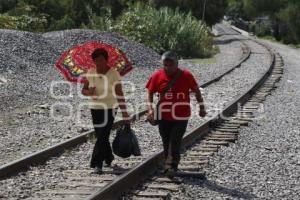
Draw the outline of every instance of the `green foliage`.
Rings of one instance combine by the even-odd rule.
[[[243,2],[241,1],[232,0],[228,0],[228,6],[226,14],[236,19],[242,17],[243,17],[243,11],[242,13],[243,7]]]
[[[192,0],[87,0],[83,1],[79,0],[0,0],[0,11],[4,14],[0,16],[0,28],[6,28],[33,31],[44,31],[59,30],[77,28],[84,28],[95,29],[105,31],[116,31],[138,42],[144,43],[159,52],[167,50],[174,50],[183,56],[200,57],[210,56],[214,51],[212,43],[212,38],[209,34],[210,30],[207,26],[199,21],[202,17],[204,6],[204,0],[196,1]],[[227,4],[227,0],[207,0],[205,16],[205,22],[210,25],[220,20],[222,17]]]
[[[192,15],[198,19],[202,19],[203,15],[204,8],[204,4],[205,0],[149,0],[145,2],[147,2],[157,8],[168,7],[174,9],[178,8],[181,11],[187,14],[187,13],[191,12]],[[220,21],[223,17],[226,11],[227,5],[227,0],[206,0],[206,6],[204,20],[208,25],[212,25]],[[140,1],[143,2],[145,1]]]
[[[282,34],[282,41],[287,44],[292,43],[299,43],[300,41],[300,15],[299,11],[300,7],[300,3],[295,4],[291,3],[289,3],[287,7],[283,9],[281,9],[277,16],[279,20],[280,25],[279,30]]]
[[[251,23],[249,28],[250,32],[252,32],[256,34],[256,35],[260,37],[262,36],[271,35],[272,25],[270,22],[255,22]]]
[[[45,27],[46,23],[47,25],[47,20],[44,18],[38,18],[32,17],[25,15],[20,16],[16,17],[9,16],[5,15],[0,15],[0,28],[9,29],[14,29],[28,31],[36,31],[40,32],[44,31]]]
[[[103,16],[103,8],[110,9],[110,16],[111,20],[114,20],[129,9],[136,3],[140,3],[152,5],[156,8],[168,7],[174,9],[178,8],[182,12],[188,14],[189,12],[198,19],[202,19],[202,16],[204,8],[204,0],[194,1],[196,0],[84,0],[86,1],[78,0],[0,0],[0,13],[5,13],[11,16],[20,16],[25,15],[38,18],[41,16],[45,16],[47,20],[46,30],[55,30],[73,27],[73,25],[77,28],[82,26],[87,27],[101,27],[101,29],[105,28],[106,16]],[[206,0],[206,10],[204,20],[208,25],[212,25],[222,19],[227,5],[227,0]]]
[[[162,8],[158,10],[149,6],[141,6],[139,3],[136,7],[119,17],[113,29],[114,30],[134,40],[145,44],[151,47],[158,52],[169,50],[173,50],[185,57],[204,57],[209,56],[213,53],[212,44],[212,37],[210,36],[208,27],[195,18],[190,14],[183,14],[176,10],[175,11],[169,8]]]
[[[0,13],[4,13],[10,10],[14,7],[16,6],[17,2],[17,0],[0,0]]]
[[[50,27],[51,30],[56,30],[71,29],[76,27],[74,20],[70,17],[70,16],[66,15],[61,19],[52,23]]]
[[[232,16],[236,18],[240,17],[251,20],[256,21],[257,17],[265,16],[269,17],[269,24],[261,23],[259,21],[252,25],[251,25],[250,29],[258,35],[261,36],[270,34],[275,37],[278,41],[281,41],[287,44],[292,43],[296,44],[300,42],[300,1],[296,0],[233,0],[228,0],[229,2],[228,10],[227,14]],[[237,13],[239,14],[234,14],[234,12]]]
[[[17,28],[16,21],[15,17],[8,16],[2,15],[0,15],[0,28],[3,29],[15,29]]]
[[[99,9],[99,15],[96,15],[90,8],[88,13],[89,15],[89,24],[84,27],[84,28],[95,29],[103,31],[107,31],[112,29],[113,24],[112,13],[111,9],[108,7],[101,7],[103,8]]]

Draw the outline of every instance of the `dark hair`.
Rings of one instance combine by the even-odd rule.
[[[108,60],[108,53],[105,49],[101,48],[97,48],[99,49],[95,49],[91,56],[94,61],[97,57],[102,56],[106,59],[104,60]]]
[[[177,66],[178,64],[178,58],[176,53],[172,51],[169,51],[165,52],[163,55],[162,53],[161,60],[163,61],[168,60],[173,61]]]
[[[171,51],[166,51],[168,52],[163,53],[161,57],[161,58],[163,61],[166,60],[170,60],[176,62],[178,61],[177,54],[175,52]]]

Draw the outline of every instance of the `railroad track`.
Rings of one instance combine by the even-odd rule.
[[[280,79],[283,69],[281,64],[277,64],[273,72],[263,85],[243,104],[243,106],[230,116],[225,119],[218,122],[210,124],[209,128],[207,128],[207,132],[202,131],[203,134],[199,133],[197,140],[191,144],[186,144],[188,146],[182,157],[181,165],[178,168],[186,172],[177,174],[178,177],[183,176],[204,179],[205,175],[201,171],[202,168],[209,164],[209,159],[218,151],[221,146],[227,146],[238,139],[239,130],[242,126],[246,126],[255,119],[255,112],[257,112],[261,104],[272,91],[276,88],[276,84]],[[164,177],[157,171],[155,174],[151,176],[144,182],[124,196],[124,199],[170,199],[173,193],[177,193],[182,191],[180,178],[171,179]],[[99,196],[104,195],[106,191],[102,191],[90,198],[91,199],[95,199]],[[282,63],[280,56],[276,55],[278,61],[276,62]]]
[[[283,72],[283,61],[281,57],[264,44],[260,43],[270,52],[270,66],[268,71],[254,84],[252,88],[247,91],[242,95],[233,101],[216,117],[206,122],[186,135],[183,140],[183,145],[186,149],[183,154],[181,163],[178,168],[183,171],[176,174],[177,177],[185,176],[205,178],[201,171],[205,165],[209,164],[209,158],[215,154],[221,146],[226,146],[235,141],[238,137],[238,133],[241,126],[247,126],[250,122],[254,120],[254,114],[268,95],[276,88],[276,84],[280,79]],[[162,159],[163,153],[161,151],[129,171],[124,174],[116,180],[93,194],[87,197],[87,199],[116,199],[122,196],[122,199],[171,199],[172,193],[181,192],[180,184],[181,182],[179,178],[170,179],[163,176],[158,169],[158,167]],[[122,192],[129,190],[125,195]]]
[[[93,199],[115,199],[132,186],[137,184],[143,178],[148,178],[148,174],[155,173],[162,156],[161,152],[152,155],[145,155],[141,158],[133,158],[125,160],[118,160],[117,164],[122,167],[113,169],[104,169],[104,175],[98,176],[90,176],[90,170],[67,170],[63,172],[68,174],[65,182],[57,184],[57,187],[50,190],[44,190],[37,192],[35,197],[30,197],[30,199],[80,199],[84,198]],[[190,151],[186,151],[188,159],[181,162],[189,165],[179,166],[185,170],[189,170],[193,173],[203,165],[208,164],[208,156],[213,155],[220,145],[225,145],[237,138],[236,130],[241,125],[246,125],[251,119],[249,110],[254,110],[254,106],[246,108],[247,112],[237,112],[240,114],[245,113],[247,117],[245,117],[229,118],[225,123],[217,117],[210,120],[188,134],[184,139],[184,146],[190,145],[196,138],[205,140],[206,146],[199,146],[192,151],[195,153],[188,154]],[[88,136],[94,132],[90,131],[68,141],[14,162],[0,168],[0,177],[8,176],[26,168],[33,163],[41,163],[53,156],[57,155],[63,152],[66,148],[70,148],[85,142]],[[145,189],[144,192],[132,192],[128,195],[133,195],[136,197],[151,198],[155,197],[162,198],[167,198],[171,193],[159,191],[159,185],[167,183],[170,190],[177,191],[176,187],[178,182],[159,177],[152,177],[154,184],[146,188],[151,188],[150,192]],[[248,59],[251,53],[250,48],[243,48],[243,58],[234,67],[215,79],[200,86],[204,88],[219,80],[224,76],[240,66],[244,62]],[[232,102],[223,112],[227,117],[236,111],[236,102]],[[142,111],[131,118],[133,120],[144,115],[147,111]],[[197,161],[192,157],[198,156],[202,154],[201,158],[206,158]],[[247,92],[247,98],[256,88]],[[115,127],[120,125],[122,121],[115,122]],[[246,101],[243,96],[239,101]],[[261,80],[265,79],[268,76],[266,75]],[[153,190],[157,191],[154,196]],[[213,128],[215,129],[211,132],[208,132]],[[270,57],[275,59],[275,55]],[[192,175],[196,176],[197,172]]]
[[[85,143],[88,139],[90,137],[94,134],[93,130],[81,134],[58,144],[37,152],[19,159],[4,165],[0,166],[0,180],[4,178],[26,169],[30,166],[40,164],[44,162],[50,158],[58,155],[62,153],[67,149],[73,148],[80,144]],[[242,44],[242,49],[243,53],[240,59],[233,67],[222,74],[209,81],[208,81],[199,86],[205,88],[210,85],[218,81],[223,77],[230,73],[234,70],[241,66],[241,64],[245,62],[249,57],[251,53],[250,49],[245,43],[241,42]],[[139,119],[146,114],[147,110],[143,110],[131,116],[131,122]],[[113,130],[123,124],[123,120],[119,120],[114,123]]]
[[[255,112],[257,112],[261,104],[272,91],[277,87],[276,84],[280,80],[283,73],[283,61],[281,56],[264,45],[269,50],[272,55],[270,69],[253,87],[253,88],[232,102],[216,119],[212,119],[209,124],[205,123],[193,132],[189,133],[184,139],[183,144],[186,148],[182,156],[182,160],[179,168],[185,172],[178,172],[175,178],[168,178],[163,176],[159,171],[155,171],[154,174],[144,177],[146,180],[139,184],[124,195],[122,199],[171,199],[173,194],[180,194],[183,188],[179,187],[182,182],[180,176],[205,179],[205,175],[201,171],[205,166],[209,164],[209,158],[213,156],[218,151],[221,146],[227,146],[238,139],[239,130],[242,126],[246,126],[254,120],[255,120]],[[106,198],[115,197],[108,191],[103,190],[89,197],[89,199]]]

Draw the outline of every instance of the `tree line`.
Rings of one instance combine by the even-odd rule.
[[[134,4],[139,3],[150,5],[155,8],[168,7],[174,9],[178,8],[182,12],[187,14],[187,13],[191,12],[193,16],[198,19],[202,19],[204,8],[204,4],[205,0],[200,0],[196,1],[192,0],[84,0],[86,1],[78,0],[0,0],[0,13],[5,15],[6,19],[10,16],[24,18],[23,20],[30,19],[37,22],[39,27],[37,31],[45,31],[78,28],[92,27],[94,25],[99,28],[100,25],[103,24],[103,19],[107,18],[116,19],[122,15],[122,13],[133,7]],[[206,3],[206,9],[205,22],[210,25],[214,24],[222,18],[226,10],[227,0],[208,0]],[[27,29],[35,29],[30,27]]]
[[[228,15],[236,20],[240,18],[251,22],[249,30],[260,36],[267,35],[273,35],[276,39],[285,43],[300,43],[300,0],[84,0],[86,1],[78,0],[0,0],[0,28],[6,28],[40,32],[78,28],[87,28],[101,30],[109,30],[113,26],[115,22],[122,18],[124,13],[134,9],[136,4],[142,4],[150,6],[158,10],[165,7],[173,10],[177,9],[180,13],[189,14],[198,20],[203,20],[209,26],[221,21],[224,15]]]
[[[254,32],[259,35],[270,35],[274,36],[277,40],[289,44],[289,43],[300,44],[300,1],[298,0],[228,0],[228,9],[227,14],[231,16],[236,19],[241,18],[247,20],[252,21],[252,24],[250,24],[250,30]],[[260,19],[267,18],[269,21],[269,23],[262,23]]]

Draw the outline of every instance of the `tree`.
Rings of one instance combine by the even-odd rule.
[[[241,0],[229,0],[228,12],[227,13],[234,17],[241,17],[241,16],[245,19],[255,21],[257,17],[265,16],[269,17],[271,23],[270,30],[265,32],[267,33],[272,31],[274,36],[277,40],[281,40],[285,43],[300,43],[300,16],[299,12],[300,6],[300,1],[296,0]],[[238,10],[238,15],[233,14],[236,9]]]
[[[279,23],[279,32],[284,43],[299,43],[300,41],[300,15],[299,11],[300,7],[300,3],[298,2],[290,2],[286,8],[280,10],[278,14],[277,15]]]
[[[202,18],[203,13],[204,9],[204,1],[206,0],[196,0],[198,1],[192,0],[151,0],[147,2],[149,2],[154,5],[158,8],[161,7],[169,7],[174,9],[178,7],[180,11],[187,13],[191,12],[196,18],[201,20]],[[223,17],[226,11],[227,5],[227,0],[207,0],[206,5],[205,16],[204,20],[208,25],[212,25],[220,21]]]
[[[4,13],[14,8],[17,4],[17,0],[0,0],[0,13]]]

